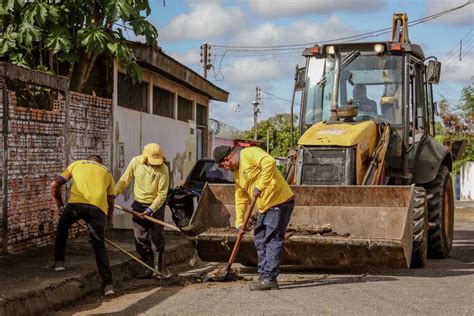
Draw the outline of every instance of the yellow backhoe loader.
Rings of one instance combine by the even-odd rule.
[[[407,14],[394,14],[392,40],[387,42],[341,43],[318,45],[305,49],[306,67],[305,85],[300,115],[300,137],[293,164],[287,178],[296,193],[296,204],[289,226],[281,264],[297,264],[328,268],[356,268],[372,266],[406,268],[424,266],[427,256],[446,259],[452,247],[454,206],[452,181],[450,175],[454,154],[446,147],[434,140],[436,104],[433,100],[432,85],[439,82],[441,64],[433,57],[426,57],[421,47],[408,41]],[[234,186],[209,184],[204,189],[188,230],[199,234],[196,245],[201,259],[212,261],[226,261],[237,235],[232,228],[234,220]],[[236,261],[249,265],[256,264],[257,258],[251,234],[246,234]]]

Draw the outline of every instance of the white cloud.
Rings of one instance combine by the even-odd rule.
[[[252,29],[245,30],[236,35],[232,41],[233,45],[284,45],[315,42],[347,36],[353,34],[352,29],[341,22],[339,18],[335,16],[331,16],[327,21],[316,24],[302,21],[298,21],[287,25],[277,25],[270,23],[266,23]]]
[[[245,58],[240,58],[221,70],[225,81],[231,84],[236,84],[259,83],[280,78],[288,72],[288,65],[286,62],[279,59],[264,59],[256,57],[243,57]]]
[[[474,57],[472,53],[466,56],[465,54],[461,61],[456,56],[447,60],[439,59],[442,63],[441,72],[441,81],[451,81],[465,84],[469,84],[473,75],[473,70],[472,66],[474,63]],[[472,46],[470,50],[472,52]]]
[[[251,104],[252,98],[256,86],[284,98],[291,98],[294,71],[296,64],[304,65],[304,59],[301,55],[302,49],[295,52],[280,51],[260,52],[249,52],[254,55],[262,54],[268,56],[254,56],[234,58],[225,57],[222,67],[223,82],[216,81],[218,85],[224,84],[231,93],[229,103],[225,105],[218,105],[211,107],[211,116],[242,129],[249,129],[253,123],[253,113]],[[298,21],[288,25],[280,26],[270,23],[266,23],[253,28],[247,28],[240,31],[234,38],[229,41],[229,45],[248,46],[258,46],[285,45],[297,43],[309,43],[346,36],[352,34],[351,28],[343,24],[337,17],[334,16],[318,24]],[[265,99],[259,119],[265,119],[277,113],[290,111],[288,102],[275,99]],[[233,106],[238,103],[242,106],[239,112],[232,112]],[[274,84],[280,79],[279,89],[275,90]],[[214,65],[217,71],[219,60],[216,60]],[[228,52],[230,56],[239,52]],[[272,98],[270,95],[265,98]]]
[[[352,34],[350,28],[341,23],[338,18],[333,16],[323,23],[316,24],[298,21],[288,25],[278,26],[271,23],[266,23],[254,28],[250,28],[243,30],[234,37],[230,42],[232,45],[249,46],[261,46],[284,45],[299,43],[310,43],[345,36]],[[234,58],[224,57],[224,64],[221,70],[226,83],[235,84],[243,84],[247,83],[256,84],[260,84],[265,81],[274,80],[287,77],[292,78],[294,70],[295,64],[304,65],[304,60],[301,56],[303,49],[294,51],[248,52],[251,54],[261,56]],[[216,60],[214,67],[218,70],[218,61]],[[229,50],[228,55],[240,53],[230,51]]]
[[[463,8],[459,10],[452,12],[433,20],[433,22],[438,23],[448,24],[458,26],[474,26],[474,6],[472,2],[470,4]],[[467,2],[466,0],[435,1],[429,0],[425,2],[429,16],[430,15],[449,9],[459,6]]]
[[[335,1],[323,0],[300,0],[296,1],[284,0],[249,0],[249,6],[260,16],[271,17],[294,16],[312,14],[325,14],[337,11],[360,12],[367,12],[380,11],[386,7],[386,0],[339,0]]]
[[[201,56],[200,55],[200,49],[192,49],[184,53],[169,53],[170,56],[178,61],[183,64],[188,66],[191,65],[199,64]]]
[[[236,7],[223,7],[219,1],[190,1],[189,5],[191,9],[190,13],[181,14],[175,17],[165,26],[160,30],[160,39],[166,41],[193,40],[207,40],[221,36],[238,29],[244,22],[244,15],[240,8]]]

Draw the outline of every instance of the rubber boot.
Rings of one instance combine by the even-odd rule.
[[[163,272],[162,267],[163,259],[163,255],[164,251],[163,250],[156,252],[153,253],[153,268],[161,273]],[[151,276],[160,279],[161,279],[161,275],[159,275],[155,273]]]
[[[147,268],[141,273],[139,273],[135,275],[135,278],[140,279],[149,279],[153,277],[153,271]],[[142,260],[147,264],[151,266],[153,266],[153,254],[151,253],[147,253],[146,255],[142,256]]]

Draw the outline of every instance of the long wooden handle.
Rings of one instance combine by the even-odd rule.
[[[155,269],[140,259],[121,247],[110,240],[106,238],[104,238],[105,242],[106,242],[112,246],[128,256],[143,266],[154,272],[158,275],[160,276],[162,275],[161,272]],[[88,229],[87,227],[80,223],[77,223],[81,226]],[[98,238],[97,234],[96,237],[97,238]]]
[[[140,259],[121,247],[106,238],[105,237],[105,241],[109,244],[122,252],[127,255],[131,258],[145,267],[152,271],[158,275],[162,275],[161,272],[160,272],[149,265]]]
[[[235,244],[228,262],[227,271],[226,275],[228,275],[230,271],[232,265],[235,260],[237,254],[240,247],[241,241],[246,231],[248,224],[250,218],[254,208],[256,202],[256,198],[255,197],[247,208],[244,218],[244,221],[241,229],[236,240]]]
[[[159,220],[147,215],[143,215],[140,213],[121,206],[116,204],[113,206],[118,209],[126,212],[138,217],[142,218],[142,217],[150,221],[163,226],[171,229],[178,232],[182,232],[181,231],[178,227],[175,226],[160,220]]]

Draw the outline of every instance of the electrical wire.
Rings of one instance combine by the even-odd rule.
[[[315,42],[311,42],[307,43],[303,43],[284,45],[260,46],[235,46],[229,45],[209,44],[213,47],[218,48],[223,48],[240,51],[247,50],[261,51],[278,50],[283,50],[300,49],[315,44]],[[412,26],[420,24],[432,20],[461,9],[472,3],[474,1],[470,0],[465,3],[459,6],[455,7],[421,18],[408,22],[408,26]],[[363,38],[382,35],[391,32],[392,28],[390,27],[385,28],[356,35],[343,37],[329,40],[318,41],[318,43],[323,43],[332,42],[343,41],[359,38]]]
[[[288,99],[283,98],[272,93],[268,91],[264,90],[261,91],[264,92],[264,93],[269,95],[277,99],[282,100],[287,102],[292,103],[292,101]],[[296,102],[293,103],[296,105],[300,105],[300,103]]]
[[[211,44],[209,45],[215,48],[223,48],[225,49],[219,61],[219,65],[217,71],[214,68],[214,76],[215,80],[220,81],[225,80],[224,74],[222,72],[222,63],[224,59],[229,52],[260,52],[291,51],[296,53],[309,46],[315,44],[315,42],[310,43],[305,43],[284,45],[262,46],[237,46],[227,45]],[[343,41],[358,41],[362,39],[378,36],[389,33],[393,30],[391,27],[381,29],[356,35],[327,40],[318,41],[318,44]],[[461,9],[472,3],[474,0],[470,0],[459,6],[455,7],[421,18],[408,22],[408,26],[414,26],[432,20]],[[221,80],[216,76],[221,75]],[[234,55],[233,57],[238,57],[238,55]],[[273,59],[277,60],[282,57]],[[226,69],[233,68],[231,67]]]

